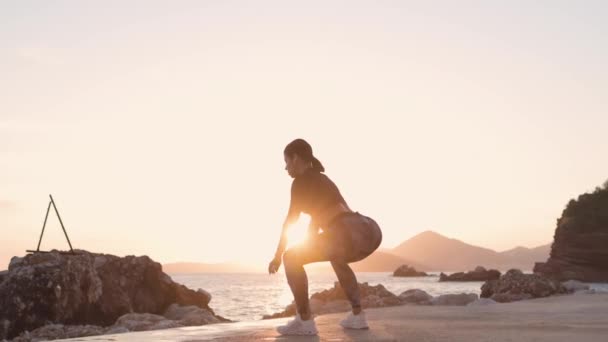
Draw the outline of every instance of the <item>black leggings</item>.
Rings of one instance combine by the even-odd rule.
[[[295,300],[298,313],[310,313],[308,293],[308,279],[303,266],[310,263],[325,261],[330,261],[342,288],[352,307],[361,308],[358,283],[355,275],[348,263],[359,261],[373,253],[379,246],[382,240],[382,233],[377,223],[372,219],[356,212],[343,214],[334,219],[322,233],[309,238],[305,243],[289,249],[282,255],[287,279]]]

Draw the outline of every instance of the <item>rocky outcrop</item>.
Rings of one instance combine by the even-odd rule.
[[[450,294],[442,295],[435,297],[431,300],[432,305],[460,306],[463,306],[475,301],[478,299],[478,295],[473,293],[464,293],[460,294]]]
[[[393,272],[393,276],[398,277],[417,277],[426,276],[428,275],[424,272],[420,272],[418,271],[414,268],[407,265],[402,265]]]
[[[174,328],[223,322],[219,318],[213,315],[210,311],[194,306],[181,306],[177,304],[172,304],[163,315],[158,315],[147,313],[128,313],[118,318],[112,326],[104,327],[92,325],[74,325],[52,324],[46,325],[31,331],[25,331],[11,341],[15,342],[25,342],[71,338],[107,334],[115,334],[136,331],[143,331]]]
[[[330,289],[319,292],[312,295],[310,301],[311,311],[315,314],[324,314],[336,312],[342,312],[350,310],[351,306],[345,295],[343,290],[338,282],[335,282],[334,287]],[[364,308],[383,307],[401,305],[401,300],[397,296],[389,291],[382,284],[372,286],[367,283],[359,284],[361,300],[361,306]],[[270,315],[264,315],[262,319],[268,319],[294,316],[296,312],[295,302],[286,307],[284,311]]]
[[[76,328],[66,328],[66,326],[83,326],[92,325],[106,328],[116,323],[118,318],[126,314],[148,314],[161,315],[167,311],[172,304],[186,306],[191,305],[205,311],[205,315],[200,315],[210,319],[200,319],[201,324],[218,322],[225,319],[214,315],[213,310],[208,306],[211,296],[203,290],[194,291],[172,281],[170,277],[162,272],[161,265],[146,256],[134,256],[120,257],[77,250],[75,254],[53,251],[49,253],[34,253],[21,258],[14,257],[11,261],[8,272],[0,286],[0,339],[16,337],[21,333],[51,324],[45,331],[50,333],[69,330],[66,334],[71,335]]]
[[[566,288],[559,282],[555,280],[542,277],[535,274],[525,274],[519,270],[511,269],[497,280],[490,280],[483,284],[481,288],[481,298],[490,298],[497,302],[501,303],[549,296],[557,294],[563,294],[568,292]]]
[[[572,279],[587,282],[608,282],[608,232],[608,189],[605,185],[604,189],[598,187],[594,193],[580,195],[577,200],[571,200],[558,220],[556,229],[549,259],[544,263],[535,263],[534,273],[564,281]]]
[[[401,305],[459,305],[463,306],[475,301],[479,298],[477,294],[450,294],[434,297],[422,290],[416,289],[407,290],[403,292],[398,296],[389,291],[382,285],[371,286],[366,283],[359,284],[361,295],[361,303],[363,308],[387,307]],[[345,312],[351,310],[351,306],[338,282],[336,282],[333,288],[316,293],[311,296],[310,303],[311,310],[313,314],[323,314],[339,312]],[[286,317],[290,317],[296,315],[296,307],[294,301],[284,309],[284,311],[270,315],[264,315],[262,319],[269,319]]]
[[[433,297],[426,292],[422,290],[416,289],[411,289],[401,293],[399,296],[402,304],[427,305],[432,305],[431,300],[432,302]]]
[[[12,340],[14,342],[20,342],[43,341],[51,340],[72,338],[90,336],[100,335],[105,333],[106,329],[98,326],[88,325],[78,325],[74,326],[59,324],[50,324],[31,331],[25,331],[17,337]]]
[[[460,272],[449,275],[442,273],[441,272],[439,282],[452,281],[482,281],[495,280],[499,278],[501,274],[498,270],[490,269],[492,270],[487,270],[483,267],[479,266],[475,268],[475,270],[464,273],[465,272]]]

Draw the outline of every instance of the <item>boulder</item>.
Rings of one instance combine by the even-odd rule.
[[[461,306],[464,306],[478,299],[478,295],[473,293],[462,293],[460,294],[451,294],[441,295],[432,299],[431,302],[432,305]]]
[[[8,271],[0,285],[0,339],[13,338],[25,331],[31,331],[49,324],[80,326],[92,325],[106,327],[115,323],[119,317],[129,313],[147,313],[159,315],[165,312],[171,304],[193,305],[205,310],[215,316],[208,304],[211,298],[205,291],[194,291],[180,284],[174,283],[169,276],[162,272],[161,265],[146,256],[133,256],[119,257],[111,255],[92,253],[76,249],[75,254],[64,252],[54,251],[47,253],[36,253],[11,259]],[[56,327],[49,327],[47,331],[58,331]],[[222,317],[216,316],[220,320],[225,321]]]
[[[449,275],[442,273],[441,272],[439,282],[450,281],[482,281],[495,280],[499,278],[501,274],[498,270],[490,269],[492,270],[487,270],[483,267],[479,266],[472,271],[466,273],[460,272]]]
[[[407,265],[402,265],[394,271],[393,276],[398,277],[417,277],[426,276],[428,275],[424,272],[419,272],[414,268]]]
[[[484,283],[481,288],[481,298],[489,298],[502,303],[534,298],[545,297],[557,294],[562,294],[567,293],[566,288],[556,280],[545,278],[535,274],[525,274],[519,270],[515,269],[511,269],[497,280],[491,280]]]
[[[222,322],[222,320],[214,315],[210,310],[204,309],[194,305],[186,306],[181,306],[178,304],[173,304],[165,311],[166,312],[162,315],[168,319],[173,320],[184,326],[195,326]]]
[[[426,292],[422,290],[416,289],[412,289],[403,292],[398,296],[402,304],[430,305],[431,305],[431,300],[434,298]]]
[[[146,313],[130,313],[119,317],[113,327],[115,328],[122,327],[130,331],[142,331],[164,329],[174,328],[184,326],[173,320],[170,320],[163,316]]]
[[[343,312],[351,310],[351,306],[345,295],[343,290],[338,282],[335,282],[333,288],[321,291],[312,295],[310,301],[311,310],[313,314],[322,314],[338,312]],[[393,306],[401,304],[401,300],[394,294],[389,291],[381,284],[372,286],[367,283],[359,284],[361,300],[361,306],[364,308]],[[293,302],[286,307],[284,311],[268,315],[264,315],[262,319],[268,319],[294,316],[296,312],[295,302]]]
[[[41,341],[72,338],[88,336],[100,335],[104,333],[105,329],[99,326],[87,325],[73,325],[53,324],[49,324],[36,329],[30,332],[26,331],[22,333],[11,341],[16,342],[20,342]]]
[[[573,279],[585,282],[608,282],[608,231],[608,188],[597,188],[595,192],[581,195],[575,200],[570,201],[557,221],[556,229],[549,259],[545,262],[536,263],[534,267],[534,273],[562,281]]]

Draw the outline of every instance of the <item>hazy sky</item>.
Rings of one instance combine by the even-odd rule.
[[[384,231],[383,247],[393,247],[425,229],[499,251],[520,245],[531,247],[551,242],[556,221],[569,199],[600,185],[608,178],[608,20],[608,1],[302,1],[297,5],[287,1],[14,1],[0,2],[0,270],[14,256],[36,247],[50,192],[54,196],[74,247],[119,255],[148,255],[158,261],[256,261],[263,270],[274,252],[288,204],[291,180],[284,171],[283,146],[296,137],[307,139],[352,208],[377,219]],[[56,218],[51,216],[41,249],[68,248]]]

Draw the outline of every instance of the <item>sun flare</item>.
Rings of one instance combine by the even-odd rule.
[[[289,247],[303,243],[307,240],[307,236],[308,226],[310,222],[310,215],[302,214],[297,222],[291,225],[288,230],[287,234],[288,238],[288,247]]]

